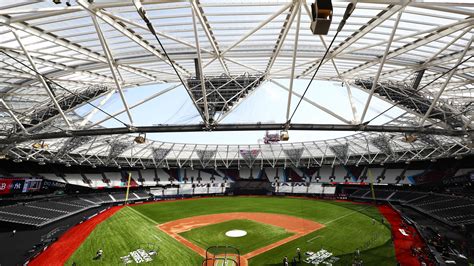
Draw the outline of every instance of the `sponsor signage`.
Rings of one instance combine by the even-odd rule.
[[[42,179],[25,179],[24,182],[25,182],[23,187],[22,192],[32,192],[39,191],[41,188]]]
[[[13,178],[9,179],[5,178],[1,178],[3,179],[0,179],[0,195],[20,193],[32,192],[41,190],[41,187],[42,179],[28,178]]]
[[[14,193],[21,193],[24,185],[24,180],[22,179],[0,179],[0,195],[2,195]]]
[[[44,189],[55,188],[65,188],[66,186],[66,184],[61,182],[48,180],[43,180],[42,188]]]

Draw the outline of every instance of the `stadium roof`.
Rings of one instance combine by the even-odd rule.
[[[175,166],[292,165],[320,165],[326,163],[366,163],[408,161],[460,156],[472,153],[473,82],[474,76],[473,46],[474,4],[470,1],[424,1],[364,0],[355,2],[355,9],[340,32],[336,30],[350,1],[334,1],[332,24],[327,35],[314,35],[311,31],[311,1],[247,1],[195,0],[191,1],[153,0],[141,1],[156,35],[148,27],[132,1],[111,1],[63,0],[58,5],[51,1],[29,1],[5,0],[0,3],[0,146],[3,154],[15,159],[75,164],[138,166],[142,167]],[[350,131],[356,134],[333,139],[286,143],[236,145],[186,144],[147,140],[143,145],[133,141],[139,132],[233,131],[237,130],[291,130],[309,130]],[[134,110],[175,90],[185,91],[186,97],[176,99],[176,105],[189,100],[200,119],[196,124],[179,123],[137,126]],[[249,123],[241,124],[227,118],[252,96],[259,95],[259,89],[269,84],[283,91],[284,103],[275,108],[281,109],[285,120],[280,123],[261,123],[257,114]],[[304,89],[318,69],[315,80],[341,83],[345,95],[333,101],[347,106],[349,111],[341,113],[330,105],[310,97]],[[306,123],[292,119],[301,98],[303,105],[328,118],[329,123]],[[150,84],[160,84],[160,90],[144,95],[134,92]],[[109,101],[118,100],[123,107],[118,111],[112,112],[106,108]],[[366,95],[362,104],[356,104],[353,95],[361,91]],[[385,107],[370,115],[375,101],[385,102]],[[392,119],[377,119],[389,113],[398,110]],[[110,129],[107,120],[115,120],[120,127]],[[134,102],[130,101],[131,95],[143,97]],[[103,119],[94,119],[95,114],[102,114]],[[306,85],[296,89],[296,82]]]

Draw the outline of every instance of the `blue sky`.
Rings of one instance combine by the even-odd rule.
[[[202,121],[184,88],[181,86],[131,110],[134,121],[134,125],[139,126],[158,124],[196,124]],[[267,81],[258,88],[255,93],[247,98],[226,117],[222,123],[251,123],[260,122],[265,123],[272,122],[285,123],[288,92],[271,82]],[[151,139],[168,142],[211,144],[255,144],[265,135],[264,131],[246,132],[205,132],[148,134],[147,137]],[[344,118],[351,120],[352,115],[345,87],[342,87],[340,82],[314,80],[308,92],[307,98],[331,110]],[[293,123],[310,123],[333,124],[342,122],[303,101],[293,119]],[[290,131],[290,142],[308,141],[334,138],[352,134],[354,132],[314,131]],[[128,88],[125,93],[129,106],[145,98],[171,86],[173,84],[157,84]],[[366,118],[370,119],[392,105],[373,97]],[[122,110],[123,105],[118,94],[114,94],[111,98],[103,107],[107,112],[112,113]],[[362,111],[368,94],[356,88],[352,88],[352,92],[359,115]],[[403,113],[402,109],[394,108],[384,116],[374,120],[371,124],[381,124]],[[295,92],[302,94],[310,80],[295,80],[294,87]],[[118,127],[123,125],[111,119],[101,124],[106,127]],[[87,105],[77,110],[78,114],[85,115],[93,108]],[[98,111],[91,121],[99,121],[108,116]],[[127,115],[123,113],[117,117],[128,124]],[[293,96],[291,111],[295,107],[299,99]],[[289,80],[276,80],[289,88]],[[101,99],[95,101],[96,105]]]

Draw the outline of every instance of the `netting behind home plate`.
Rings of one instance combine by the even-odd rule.
[[[236,266],[240,265],[240,253],[238,249],[230,246],[210,246],[206,251],[206,258],[201,265],[206,266]]]

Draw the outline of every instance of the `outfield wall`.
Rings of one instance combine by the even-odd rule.
[[[225,183],[193,184],[181,184],[176,187],[167,187],[151,188],[150,192],[156,197],[168,197],[183,196],[227,194],[232,193],[235,183]],[[320,195],[334,195],[336,192],[336,186],[319,184],[320,183],[294,182],[272,182],[269,193],[282,194],[297,194]]]

